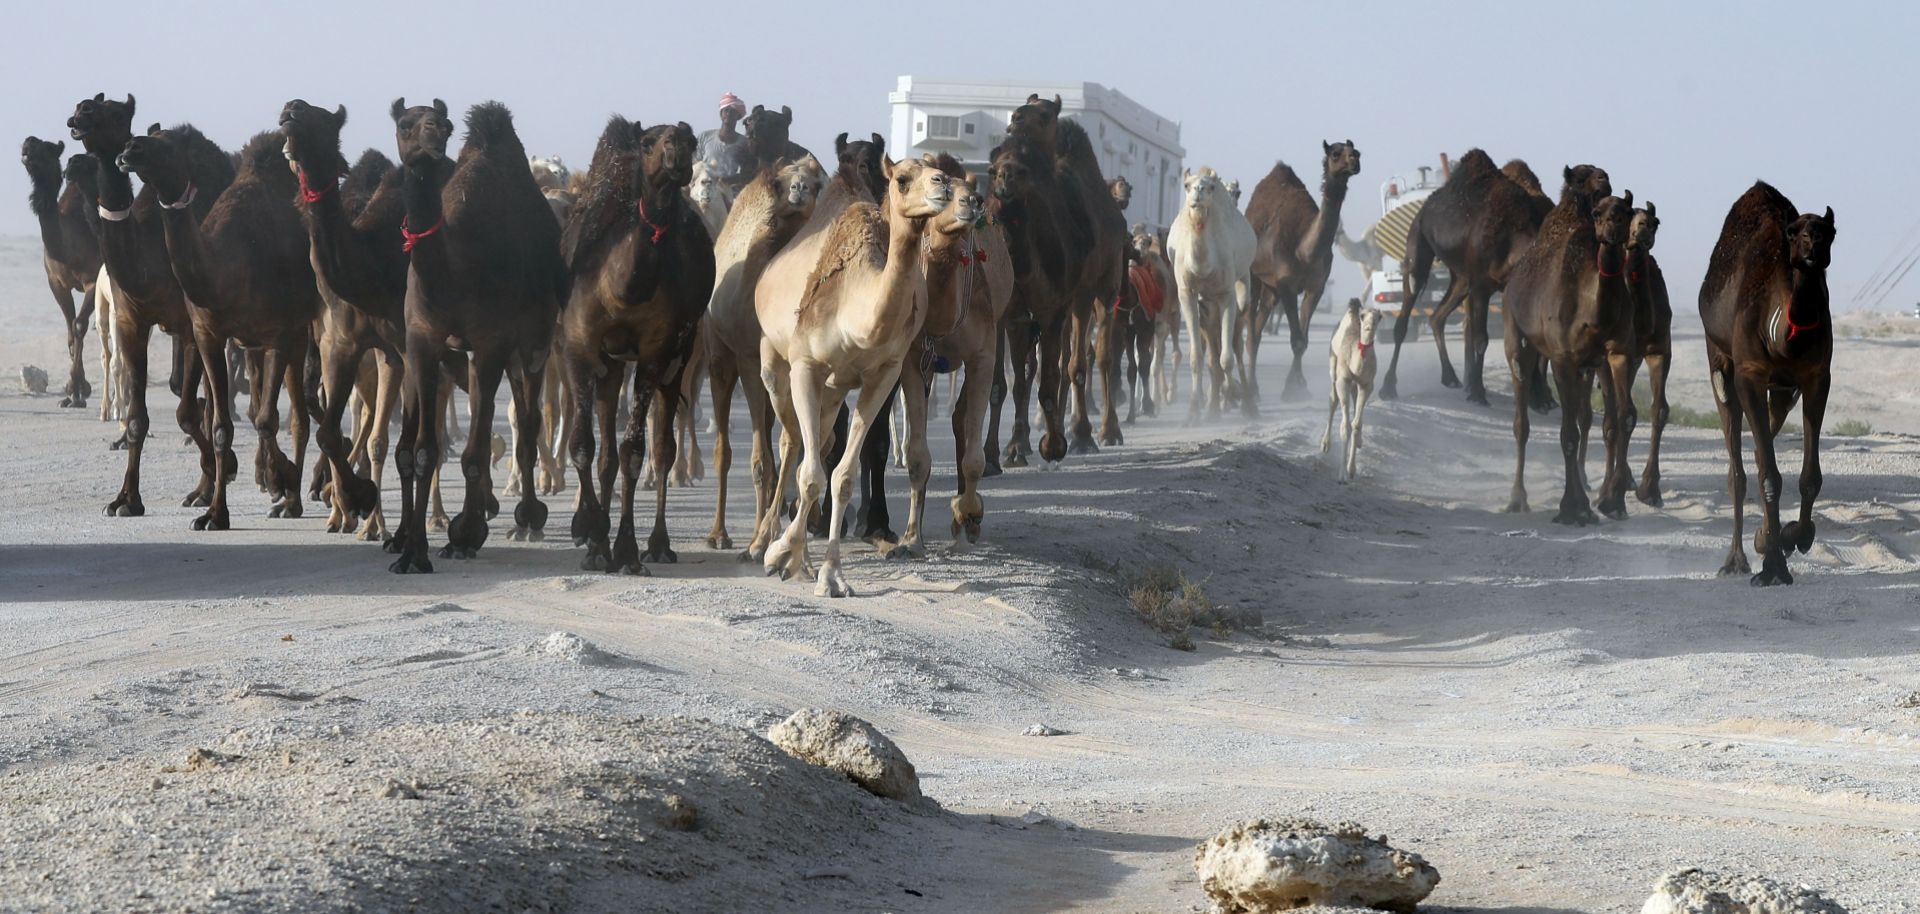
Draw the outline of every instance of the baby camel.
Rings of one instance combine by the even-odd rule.
[[[787,429],[800,429],[799,506],[784,535],[767,549],[765,567],[784,576],[806,575],[808,515],[829,479],[823,465],[826,429],[849,391],[861,391],[849,423],[845,449],[832,478],[830,524],[825,560],[817,576],[816,595],[838,597],[851,594],[840,568],[840,538],[866,433],[898,381],[902,362],[924,325],[928,296],[922,248],[930,219],[946,208],[952,198],[951,178],[923,161],[883,162],[886,194],[881,206],[859,201],[846,208],[828,228],[816,263],[797,304],[778,296],[756,297],[756,308],[765,334],[761,346],[761,376]]]
[[[1329,359],[1330,383],[1328,427],[1322,441],[1322,454],[1330,452],[1336,415],[1340,418],[1347,451],[1339,475],[1340,482],[1349,482],[1356,474],[1356,457],[1361,438],[1364,410],[1374,388],[1377,360],[1373,350],[1376,330],[1383,313],[1376,309],[1363,309],[1359,298],[1349,300],[1346,313],[1332,336]]]

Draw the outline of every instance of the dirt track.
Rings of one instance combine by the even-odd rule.
[[[321,532],[324,516],[269,522],[264,495],[236,485],[233,532],[196,535],[178,504],[195,462],[171,432],[148,449],[146,518],[102,518],[123,464],[103,423],[9,388],[0,398],[1,463],[12,509],[0,522],[0,772],[56,772],[118,759],[155,767],[244,729],[252,739],[353,741],[377,730],[531,709],[699,717],[760,730],[799,705],[839,706],[872,720],[914,758],[928,795],[965,816],[954,831],[922,831],[911,873],[880,859],[825,895],[784,895],[797,909],[1185,911],[1203,901],[1190,865],[1192,844],[1232,818],[1296,813],[1359,820],[1429,857],[1444,875],[1434,906],[1510,912],[1634,912],[1661,870],[1691,864],[1765,873],[1822,887],[1857,914],[1920,912],[1920,676],[1914,511],[1920,511],[1920,440],[1888,434],[1828,441],[1818,546],[1793,562],[1799,586],[1763,591],[1712,577],[1728,537],[1718,432],[1671,429],[1663,511],[1632,503],[1629,521],[1573,530],[1549,522],[1558,471],[1553,422],[1535,422],[1529,516],[1503,515],[1512,457],[1504,367],[1494,358],[1492,410],[1435,387],[1430,342],[1411,342],[1398,403],[1375,405],[1357,483],[1341,487],[1318,453],[1326,381],[1319,337],[1308,366],[1313,401],[1271,405],[1262,419],[1181,428],[1184,405],[1128,431],[1128,444],[1047,473],[1024,469],[987,482],[987,541],[976,551],[896,564],[857,550],[847,572],[860,597],[831,602],[704,548],[712,485],[672,492],[671,527],[682,561],[641,579],[582,574],[566,544],[510,545],[501,525],[478,561],[439,560],[433,577],[391,577],[377,548]],[[1128,572],[1168,563],[1203,581],[1217,603],[1261,611],[1275,640],[1199,637],[1197,652],[1175,652],[1133,618],[1120,584]],[[1832,417],[1920,432],[1920,409],[1880,395],[1914,341],[1887,336],[1839,343]],[[0,364],[58,364],[57,319],[8,246]],[[575,632],[623,659],[619,664],[562,663],[532,648],[553,631]],[[1676,401],[1707,410],[1696,337],[1676,366]],[[952,446],[938,439],[929,530],[944,533]],[[1035,807],[1080,828],[1008,830],[986,820]],[[34,873],[0,866],[0,898],[14,896]],[[1278,394],[1284,344],[1269,340],[1267,391]],[[110,881],[117,861],[92,858],[84,869]],[[1782,451],[1792,500],[1798,440]],[[1019,735],[1037,722],[1068,732],[1051,739]],[[154,415],[170,417],[171,400],[156,388]],[[567,529],[563,496],[548,530]]]

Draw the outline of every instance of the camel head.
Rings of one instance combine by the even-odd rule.
[[[1123,211],[1129,208],[1132,194],[1132,186],[1124,176],[1117,176],[1109,182],[1109,188],[1113,201]]]
[[[68,160],[65,171],[65,177],[86,191],[89,197],[96,195],[99,163],[97,158],[88,153],[78,153]]]
[[[1654,205],[1649,201],[1645,207],[1634,211],[1628,230],[1628,247],[1644,252],[1651,250],[1654,246],[1659,223]]]
[[[35,189],[46,187],[57,188],[62,176],[62,165],[61,158],[65,148],[65,141],[51,142],[30,136],[23,141],[21,160]]]
[[[446,158],[446,148],[453,131],[447,104],[442,100],[435,98],[431,106],[406,106],[404,98],[396,98],[390,109],[390,114],[395,123],[399,161],[404,167],[420,164],[427,160]]]
[[[1033,175],[1029,165],[1015,150],[1001,147],[993,153],[988,174],[990,191],[993,197],[1005,203],[1024,198],[1031,186]]]
[[[559,157],[530,156],[529,167],[537,185],[544,191],[565,189],[570,181],[571,172]]]
[[[1224,188],[1236,207],[1238,207],[1242,194],[1242,190],[1241,185],[1238,179],[1230,179],[1224,182]]]
[[[920,160],[908,160],[896,163],[887,158],[883,163],[883,172],[887,181],[885,209],[890,216],[898,216],[910,219],[924,219],[935,215],[946,209],[953,197],[952,180],[943,172]]]
[[[190,186],[188,148],[180,135],[181,128],[166,131],[156,122],[150,126],[145,135],[133,137],[115,160],[115,164],[122,172],[138,175],[143,181],[157,190],[163,203],[179,202]]]
[[[1359,342],[1371,345],[1375,340],[1377,329],[1386,313],[1380,309],[1374,308],[1358,308],[1358,321],[1357,328],[1359,335]],[[1348,307],[1355,308],[1358,304],[1358,299],[1353,299]]]
[[[94,144],[89,146],[90,151],[116,152],[132,137],[132,120],[135,110],[135,98],[130,93],[124,102],[109,100],[102,93],[78,103],[73,114],[67,121],[71,138],[84,144],[92,140]]]
[[[1221,180],[1212,168],[1203,166],[1198,172],[1187,170],[1183,171],[1183,182],[1186,193],[1186,208],[1193,214],[1194,218],[1203,220],[1212,207],[1220,205],[1220,201],[1226,198],[1226,191]]]
[[[1595,236],[1601,245],[1612,247],[1624,246],[1628,241],[1630,224],[1634,217],[1632,192],[1628,191],[1624,197],[1608,196],[1601,199],[1594,205],[1593,214]]]
[[[810,215],[813,206],[826,184],[826,175],[822,166],[815,157],[810,156],[799,162],[777,161],[767,174],[772,183],[779,205],[787,211]]]
[[[331,112],[295,98],[284,105],[279,120],[279,128],[284,138],[282,151],[290,166],[296,173],[310,172],[320,178],[336,178],[347,169],[347,163],[340,151],[340,131],[347,119],[347,112],[343,105]]]
[[[1611,194],[1612,189],[1607,172],[1596,166],[1583,164],[1564,168],[1563,177],[1562,200],[1566,200],[1570,195],[1590,201],[1597,201]]]
[[[874,132],[868,140],[848,142],[848,134],[842,133],[836,139],[836,152],[838,159],[837,175],[857,188],[864,188],[876,203],[885,198],[887,177],[883,172],[883,161],[885,157],[885,140]]]
[[[922,155],[921,162],[944,173],[950,180],[953,191],[951,204],[943,214],[945,218],[936,221],[935,229],[945,234],[954,234],[968,230],[985,215],[985,199],[980,193],[977,178],[968,174],[959,161],[949,154],[944,152],[937,155],[930,153]]]
[[[1828,206],[1823,215],[1802,214],[1787,228],[1790,262],[1796,268],[1812,271],[1824,271],[1830,264],[1832,244],[1836,234],[1833,210]]]
[[[701,207],[712,207],[720,197],[720,183],[707,167],[707,163],[703,160],[695,163],[688,189],[690,199]]]
[[[1062,99],[1057,94],[1051,101],[1040,98],[1037,94],[1030,94],[1025,104],[1017,108],[1010,116],[1008,134],[1036,140],[1049,147],[1054,143],[1058,119],[1062,106]]]
[[[741,124],[750,151],[759,162],[770,162],[784,154],[788,146],[792,113],[791,108],[783,105],[779,111],[772,111],[757,103]]]
[[[646,129],[639,139],[640,165],[649,185],[676,189],[688,187],[691,181],[694,161],[697,156],[697,141],[690,126],[684,122],[670,125],[660,124]]]
[[[1350,139],[1340,143],[1327,143],[1323,141],[1323,176],[1328,180],[1350,178],[1361,173],[1361,153]]]

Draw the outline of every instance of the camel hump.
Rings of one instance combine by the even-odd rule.
[[[283,163],[285,135],[277,131],[262,131],[252,137],[243,147],[240,154],[240,172],[258,174],[265,177],[273,173],[291,175]]]
[[[887,225],[877,204],[860,201],[852,204],[836,218],[827,229],[819,259],[807,282],[799,310],[804,314],[822,297],[820,291],[850,267],[863,262],[877,269],[884,267],[887,241]]]
[[[1448,180],[1471,179],[1499,169],[1489,154],[1477,147],[1469,150],[1451,167]]]
[[[514,127],[511,111],[503,104],[496,101],[485,101],[472,106],[466,116],[467,136],[466,143],[469,147],[488,152],[504,152],[511,149],[517,158],[524,158],[524,152]]]

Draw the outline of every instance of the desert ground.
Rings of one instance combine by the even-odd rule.
[[[1586,529],[1555,526],[1558,416],[1536,421],[1527,474],[1534,512],[1503,515],[1512,472],[1511,401],[1495,338],[1487,409],[1439,386],[1430,339],[1409,341],[1398,400],[1369,409],[1359,479],[1343,486],[1318,448],[1326,416],[1325,314],[1306,357],[1311,400],[1280,403],[1285,339],[1266,341],[1263,415],[1187,425],[1184,395],[1102,453],[987,480],[985,540],[970,551],[944,545],[954,458],[945,420],[935,421],[928,558],[893,562],[850,543],[853,598],[828,600],[705,546],[714,481],[669,493],[677,562],[642,578],[585,573],[565,536],[573,491],[556,497],[545,543],[507,543],[503,518],[477,560],[437,559],[433,576],[391,576],[379,547],[323,531],[325,512],[269,521],[266,496],[237,481],[231,532],[192,533],[180,501],[198,472],[158,378],[143,518],[104,518],[125,461],[98,415],[23,392],[17,366],[65,364],[57,314],[43,290],[35,238],[0,241],[0,468],[8,503],[0,529],[0,911],[472,910],[1182,912],[1205,910],[1192,848],[1232,820],[1266,815],[1356,820],[1434,863],[1443,880],[1424,910],[1516,914],[1628,914],[1663,871],[1688,864],[1819,886],[1855,914],[1920,913],[1920,396],[1910,381],[1920,322],[1894,317],[1842,320],[1829,421],[1862,420],[1872,433],[1826,438],[1817,546],[1792,560],[1796,586],[1761,590],[1715,576],[1730,533],[1719,432],[1676,424],[1667,431],[1665,505]],[[842,709],[869,720],[904,748],[935,805],[904,807],[789,759],[753,734],[809,705]],[[1129,582],[1163,566],[1202,584],[1211,603],[1263,620],[1254,631],[1194,630],[1189,652],[1135,618]],[[1673,277],[1678,334],[1672,401],[1711,414],[1689,278]],[[739,460],[731,515],[738,540],[751,507]],[[1798,436],[1783,444],[1788,505],[1797,505]],[[905,483],[889,478],[895,521],[905,522]]]

